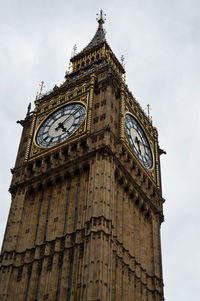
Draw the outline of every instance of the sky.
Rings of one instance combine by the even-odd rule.
[[[44,92],[53,88],[55,84],[60,85],[64,79],[64,75],[67,70],[73,47],[77,43],[78,53],[90,42],[97,28],[96,15],[102,8],[106,14],[106,38],[113,51],[119,59],[124,54],[127,79],[127,84],[130,90],[144,109],[150,103],[153,123],[158,129],[160,147],[166,151],[167,155],[161,155],[163,196],[166,200],[164,207],[165,222],[161,225],[163,269],[165,300],[170,301],[200,301],[199,279],[200,263],[200,239],[199,235],[200,223],[199,175],[198,170],[199,163],[198,154],[200,147],[199,133],[200,129],[200,50],[200,40],[199,36],[200,20],[200,2],[196,0],[136,0],[112,1],[78,0],[74,1],[54,0],[33,1],[27,0],[1,0],[0,25],[0,123],[1,134],[0,155],[0,245],[2,241],[10,205],[10,195],[8,191],[11,179],[10,168],[14,167],[22,127],[15,122],[25,117],[29,102],[33,105],[41,80],[45,82]]]

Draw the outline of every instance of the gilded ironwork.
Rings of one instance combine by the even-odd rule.
[[[35,113],[35,120],[32,126],[32,132],[34,130],[34,134],[32,140],[31,149],[27,151],[27,155],[26,160],[32,160],[35,156],[42,155],[45,153],[47,153],[53,149],[56,149],[62,146],[78,139],[82,136],[90,131],[91,117],[91,110],[87,109],[92,106],[92,97],[90,97],[89,92],[82,93],[79,97],[77,94],[77,89],[73,91],[74,93],[72,97],[72,91],[72,90],[67,92],[66,94],[56,99],[52,99],[48,105],[43,104],[40,109],[37,109],[37,113]],[[63,107],[67,105],[74,104],[76,103],[83,104],[86,108],[86,117],[81,125],[70,137],[56,145],[48,148],[41,147],[36,143],[36,139],[37,133],[41,125],[44,121],[56,111]],[[28,157],[28,153],[30,153],[29,155]]]

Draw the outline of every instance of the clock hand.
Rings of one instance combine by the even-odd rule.
[[[56,128],[54,129],[57,131],[58,131],[60,127],[63,131],[66,131],[65,126],[64,128],[63,122],[60,122]]]
[[[64,123],[60,123],[60,128],[64,131],[66,131],[66,129],[63,124]]]
[[[73,116],[71,115],[70,115],[62,122],[63,124],[67,121]],[[74,115],[79,112],[82,108],[79,107],[78,109],[74,111],[73,115]]]
[[[140,144],[141,142],[136,135],[135,140],[136,144],[137,143],[140,154],[141,154]]]
[[[141,154],[140,144],[138,144],[139,152]]]
[[[136,142],[147,148],[150,147],[142,141],[138,139],[137,136],[136,136],[135,140],[137,138],[137,140]]]
[[[55,129],[57,132],[59,129],[60,128],[64,131],[66,131],[66,127],[65,129],[64,125],[72,116],[73,115],[68,115],[66,119],[62,122],[61,121]],[[79,108],[72,114],[74,115],[82,109],[80,108]]]
[[[149,148],[149,146],[142,142],[141,143],[144,147]]]

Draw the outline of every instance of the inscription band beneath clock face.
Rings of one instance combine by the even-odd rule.
[[[50,147],[59,143],[60,143],[72,135],[80,126],[83,122],[85,118],[86,114],[86,110],[85,106],[79,103],[75,103],[64,106],[56,111],[46,119],[40,127],[36,136],[36,142],[39,146],[44,147]]]
[[[125,125],[126,133],[128,137],[128,139],[133,150],[140,161],[145,167],[149,169],[152,167],[153,163],[152,155],[150,147],[146,137],[141,127],[134,117],[130,114],[126,114],[125,117]]]

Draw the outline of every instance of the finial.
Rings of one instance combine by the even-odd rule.
[[[35,101],[36,99],[36,101],[41,98],[42,94],[42,89],[45,87],[44,82],[45,81],[41,81],[40,85],[39,83],[40,89],[40,90],[41,91],[37,92],[36,97]]]
[[[121,63],[124,68],[125,63],[124,65],[125,58],[124,55],[121,55],[121,56],[120,60],[121,58]]]
[[[105,19],[106,14],[104,14],[102,9],[101,8],[100,13],[96,14],[97,16],[96,20],[97,20],[100,25],[104,23],[105,23],[106,17]]]
[[[69,63],[68,70],[68,75],[71,71],[71,69],[72,65],[70,61]]]
[[[147,104],[147,107],[146,107],[148,119],[150,120],[151,123],[152,121],[152,116],[150,116],[150,111],[153,109],[151,109],[149,104]]]
[[[42,90],[45,86],[44,83],[44,81],[41,81],[40,85],[39,83],[40,89],[39,96],[41,96]]]
[[[73,52],[72,56],[75,56],[76,54],[77,46],[76,43],[73,47]]]
[[[27,113],[26,116],[29,116],[31,109],[31,102],[30,102],[27,109]]]
[[[39,92],[37,92],[36,95],[35,101],[37,101],[39,98]]]
[[[125,70],[125,62],[124,64],[125,59],[124,55],[121,55],[121,59],[120,57],[121,63],[122,65]],[[124,83],[126,83],[126,71],[122,76]]]
[[[126,71],[123,75],[123,80],[126,85]]]

